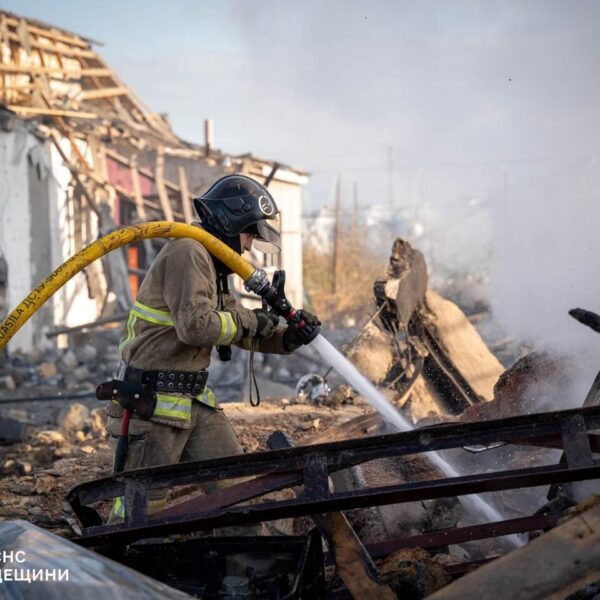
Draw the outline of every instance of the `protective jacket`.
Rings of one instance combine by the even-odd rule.
[[[199,242],[189,239],[177,239],[168,242],[158,254],[139,289],[137,300],[130,311],[119,348],[124,362],[129,366],[145,370],[199,371],[209,367],[212,346],[238,345],[249,349],[256,332],[257,322],[255,314],[226,294],[219,308],[215,268],[211,255]],[[157,394],[158,402],[152,420],[158,422],[185,428],[191,428],[191,402],[198,401],[213,407],[217,405],[214,393],[207,387],[202,394],[196,397],[184,394]],[[261,352],[286,353],[282,343],[283,327],[277,327],[268,339],[255,340],[255,349]],[[116,403],[111,403],[106,410],[110,416],[120,417],[123,409]]]

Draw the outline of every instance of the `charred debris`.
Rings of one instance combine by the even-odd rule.
[[[83,279],[24,332],[19,349],[0,357],[0,551],[13,558],[26,551],[30,571],[54,567],[69,574],[68,581],[30,583],[29,598],[69,597],[222,598],[597,598],[600,593],[600,513],[597,482],[600,478],[600,376],[581,397],[573,398],[571,382],[581,376],[574,362],[542,353],[528,353],[506,370],[459,307],[429,288],[424,255],[400,238],[393,245],[386,278],[375,280],[372,317],[358,332],[330,331],[327,336],[415,427],[412,432],[394,432],[359,394],[304,348],[293,362],[270,356],[256,366],[265,394],[259,411],[241,401],[248,374],[243,360],[235,355],[226,372],[213,369],[214,387],[247,453],[239,457],[142,469],[113,475],[103,409],[95,399],[96,384],[114,373],[121,324],[135,288],[157,249],[147,242],[87,270]],[[156,219],[192,221],[190,197],[220,175],[239,171],[284,187],[291,207],[306,173],[249,155],[234,156],[215,148],[211,123],[205,123],[206,143],[200,147],[176,137],[166,117],[150,112],[94,49],[95,42],[39,22],[0,11],[0,131],[12,153],[13,182],[27,197],[46,198],[47,215],[35,225],[19,214],[7,226],[35,232],[41,244],[30,246],[31,262],[44,269],[116,226]],[[14,268],[19,250],[2,231],[7,257],[0,256],[0,315],[22,282],[40,274]],[[168,508],[149,516],[145,506],[149,489],[170,487]],[[127,518],[120,524],[107,522],[112,498],[123,496]],[[198,483],[233,478],[238,483],[207,495],[200,492]],[[465,498],[481,494],[498,517],[481,516]],[[598,332],[600,316],[577,308],[571,316]],[[442,473],[429,457],[440,451],[456,473]],[[0,596],[12,597],[17,582],[0,582]],[[302,304],[302,278],[292,284],[295,304]],[[67,203],[63,222],[56,218],[59,195]],[[24,566],[3,559],[2,572],[20,569]],[[251,538],[238,535],[248,525],[261,533]]]
[[[10,534],[15,551],[27,543],[72,548],[73,543],[86,550],[68,553],[64,568],[77,569],[80,557],[90,557],[90,573],[109,564],[115,573],[106,590],[135,569],[135,585],[158,597],[166,584],[176,598],[180,593],[205,598],[316,597],[462,598],[474,592],[496,598],[592,597],[597,588],[597,490],[600,417],[598,380],[577,408],[557,411],[568,378],[574,376],[573,366],[541,353],[528,354],[505,371],[459,307],[428,289],[426,266],[421,253],[402,240],[395,241],[386,278],[375,281],[373,317],[345,348],[345,353],[415,425],[414,432],[394,433],[350,387],[340,384],[309,356],[289,377],[304,382],[284,397],[271,395],[261,415],[238,402],[224,404],[248,452],[242,457],[151,468],[112,475],[102,409],[92,401],[7,403],[2,424],[2,517],[0,539]],[[2,396],[38,393],[41,381],[65,384],[81,366],[88,369],[84,382],[94,379],[114,362],[110,343],[91,345],[89,340],[115,334],[101,327],[99,333],[53,359],[47,355],[12,358],[2,377],[13,377],[16,390],[2,389]],[[153,488],[169,486],[171,492],[168,508],[148,516],[145,494]],[[471,510],[461,497],[483,493],[500,517],[492,522]],[[123,496],[129,517],[121,524],[106,523],[112,497]],[[427,456],[431,451],[440,452],[458,468],[456,478],[440,472]],[[230,478],[244,481],[208,495],[196,487],[203,481]],[[234,534],[250,523],[259,527],[261,535],[251,540]],[[268,363],[262,367],[273,375],[287,367]],[[539,565],[552,562],[552,574]]]

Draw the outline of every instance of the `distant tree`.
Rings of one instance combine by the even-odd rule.
[[[337,238],[337,251],[332,247],[329,251],[310,243],[310,239],[305,240],[303,251],[304,286],[310,306],[321,319],[326,327],[361,326],[373,312],[373,284],[376,278],[384,274],[386,269],[386,263],[378,257],[365,236],[352,224],[343,224],[338,227]]]

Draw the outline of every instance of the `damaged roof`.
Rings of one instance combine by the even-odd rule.
[[[43,116],[69,118],[73,126],[84,131],[92,127],[104,129],[105,136],[113,137],[117,135],[151,142],[170,143],[177,147],[185,145],[172,131],[165,119],[149,110],[95,51],[90,40],[44,24],[3,12],[0,16],[0,44],[2,55],[0,70],[2,77],[2,100],[6,107],[24,118]]]
[[[165,154],[192,159],[201,158],[220,161],[228,158],[234,163],[256,163],[251,170],[260,176],[275,165],[274,161],[262,160],[248,154],[237,156],[185,141],[174,133],[166,117],[149,109],[92,47],[99,42],[42,22],[0,10],[0,104],[24,119],[50,123],[64,135],[71,133],[79,137],[93,134],[105,142],[116,145],[122,153],[130,154],[124,149],[128,147],[134,152],[160,148]],[[307,172],[279,164],[278,180],[284,171],[295,176],[290,180],[294,183],[303,183]]]

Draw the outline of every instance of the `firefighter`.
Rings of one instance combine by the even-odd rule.
[[[168,242],[157,255],[139,289],[137,300],[131,308],[119,349],[122,359],[115,379],[151,386],[156,391],[157,403],[151,420],[142,420],[133,416],[129,424],[126,470],[189,461],[204,460],[244,453],[242,448],[214,393],[206,384],[212,348],[217,346],[221,360],[230,358],[231,344],[268,353],[290,353],[305,343],[294,326],[279,326],[277,317],[261,309],[246,309],[229,294],[227,279],[231,271],[194,239],[176,239]],[[203,196],[194,200],[201,226],[238,253],[254,248],[265,253],[279,252],[280,235],[273,225],[279,210],[267,188],[244,175],[229,175],[215,182]],[[119,434],[123,410],[117,402],[108,402],[108,429],[113,447]],[[165,505],[168,489],[149,491],[148,513],[156,512]],[[111,519],[124,517],[124,506],[121,498],[115,498]],[[305,322],[317,324],[318,318],[302,310]],[[206,491],[215,490],[216,484],[205,484]]]

